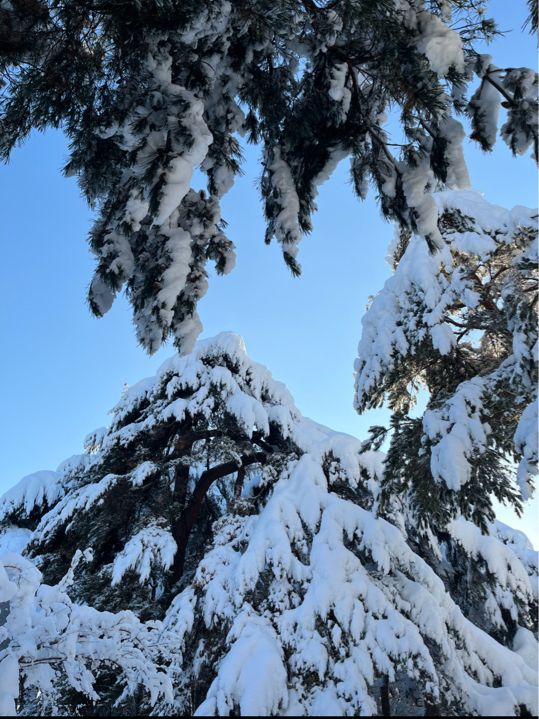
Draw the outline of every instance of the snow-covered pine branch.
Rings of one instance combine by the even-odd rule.
[[[291,271],[299,273],[298,251],[301,238],[310,231],[318,189],[343,158],[350,158],[352,179],[361,199],[372,184],[378,194],[383,215],[424,236],[432,249],[442,247],[432,192],[440,187],[468,187],[468,177],[462,153],[463,130],[457,115],[466,111],[472,114],[474,136],[487,149],[494,143],[499,102],[509,107],[502,134],[516,154],[536,142],[537,81],[534,72],[524,69],[498,70],[473,48],[476,40],[492,37],[495,23],[486,19],[482,0],[399,1],[341,0],[325,4],[295,0],[251,0],[247,2],[166,0],[125,3],[97,3],[93,0],[11,0],[0,5],[0,69],[6,82],[0,101],[0,155],[5,158],[32,130],[61,125],[69,137],[71,153],[64,172],[76,176],[97,217],[89,238],[97,267],[89,291],[90,308],[99,316],[108,311],[118,293],[125,289],[131,304],[138,340],[151,353],[170,335],[182,352],[189,352],[202,328],[196,306],[207,290],[207,262],[213,260],[218,272],[228,273],[234,265],[234,246],[225,234],[219,203],[241,169],[241,136],[262,146],[261,192],[267,220],[266,241],[277,237]],[[402,137],[389,137],[389,111],[400,118]],[[199,169],[206,178],[207,192],[194,192],[193,175]],[[481,82],[470,103],[466,96],[475,75]]]
[[[537,73],[527,68],[515,68],[501,69],[492,64],[490,56],[478,57],[477,70],[481,83],[469,102],[468,109],[472,122],[472,138],[478,141],[484,150],[492,150],[498,133],[498,118],[501,107],[507,109],[507,118],[500,131],[502,138],[510,148],[514,155],[522,155],[532,148],[532,156],[537,163],[539,159],[539,132],[538,123],[539,97]]]
[[[537,212],[519,206],[510,211],[489,204],[479,193],[460,191],[435,194],[443,246],[432,254],[418,235],[396,244],[396,270],[365,314],[356,368],[356,407],[360,410],[387,402],[395,414],[393,440],[386,476],[388,498],[407,492],[413,496],[411,504],[426,521],[446,523],[448,519],[461,513],[481,526],[493,519],[491,496],[521,507],[521,499],[529,498],[537,468],[536,442],[537,364],[537,340],[536,317],[537,287],[536,260]],[[422,387],[429,398],[422,419],[408,415]],[[521,463],[517,474],[520,493],[513,483],[509,458]]]
[[[106,677],[109,697],[114,695],[119,706],[142,689],[150,705],[154,705],[158,697],[172,699],[172,686],[168,674],[159,666],[160,656],[158,641],[161,629],[159,623],[142,624],[130,610],[113,614],[72,602],[61,585],[49,586],[41,583],[41,574],[31,562],[17,553],[3,550],[9,539],[9,530],[0,537],[0,607],[4,610],[0,627],[0,712],[2,716],[16,715],[16,703],[24,712],[54,715],[79,712],[86,702],[89,706],[102,699],[95,686]],[[78,551],[73,558],[73,569],[84,558]]]

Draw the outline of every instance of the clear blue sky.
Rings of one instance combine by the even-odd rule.
[[[0,422],[0,493],[31,471],[56,467],[65,457],[81,451],[83,438],[94,428],[107,424],[107,412],[119,398],[124,383],[132,384],[153,372],[172,351],[169,346],[149,358],[135,342],[128,305],[122,298],[102,320],[92,318],[84,300],[94,264],[84,241],[92,219],[73,179],[64,179],[59,172],[68,152],[61,132],[34,134],[22,148],[16,150],[8,167],[0,166],[0,187],[3,204],[3,260],[0,272],[2,411]],[[313,234],[304,240],[300,255],[304,276],[294,280],[284,264],[278,247],[263,244],[264,225],[255,183],[259,175],[257,150],[246,149],[245,174],[225,199],[223,213],[238,253],[238,265],[229,277],[212,277],[208,294],[199,307],[206,337],[227,329],[243,334],[252,357],[265,365],[290,388],[302,413],[320,422],[363,438],[369,425],[387,418],[381,410],[358,417],[352,408],[352,368],[360,331],[360,323],[368,297],[380,290],[390,271],[384,260],[393,227],[382,221],[372,196],[360,205],[351,192],[346,161],[320,192]],[[467,155],[473,184],[493,202],[508,206],[516,204],[537,205],[537,180],[534,164],[528,157],[513,159],[501,141],[489,156],[470,145]],[[491,2],[491,15],[497,18],[501,29],[512,31],[495,42],[489,51],[498,66],[536,66],[535,40],[521,29],[525,14],[525,0]],[[530,510],[523,527],[538,542],[536,519]]]

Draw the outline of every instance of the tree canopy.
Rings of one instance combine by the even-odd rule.
[[[462,148],[464,115],[483,151],[496,142],[500,107],[508,112],[499,132],[514,154],[537,153],[537,75],[527,68],[498,68],[475,44],[497,31],[481,0],[217,0],[3,0],[0,4],[0,155],[5,159],[33,128],[62,127],[71,142],[66,174],[75,175],[96,216],[89,240],[97,265],[88,296],[93,312],[104,314],[122,289],[131,301],[137,337],[151,353],[171,335],[180,351],[153,376],[126,390],[112,413],[111,426],[90,433],[83,454],[25,478],[0,498],[0,713],[50,714],[287,715],[526,715],[537,711],[536,634],[538,558],[524,535],[495,520],[493,497],[519,510],[533,491],[537,465],[537,212],[523,207],[501,209],[470,189]],[[391,255],[394,273],[366,310],[355,368],[355,405],[358,412],[386,404],[392,413],[390,427],[374,427],[366,442],[331,430],[303,417],[285,387],[247,355],[242,339],[228,332],[194,344],[201,328],[196,305],[207,289],[209,260],[223,274],[234,268],[234,251],[219,204],[241,170],[241,137],[262,149],[260,192],[267,222],[266,241],[277,238],[291,272],[299,275],[298,244],[311,227],[318,187],[346,157],[359,199],[373,187],[383,215],[397,224]],[[194,172],[201,170],[207,189],[194,190]],[[417,399],[427,406],[414,415]]]
[[[501,133],[516,154],[537,146],[535,74],[525,69],[499,69],[473,48],[476,40],[491,37],[496,30],[481,0],[379,0],[337,0],[323,3],[307,0],[189,2],[174,0],[76,0],[11,0],[0,7],[0,69],[4,83],[0,105],[0,153],[5,159],[33,128],[62,127],[72,142],[65,173],[76,176],[89,203],[96,208],[96,220],[89,239],[97,264],[89,295],[90,306],[98,316],[108,311],[118,291],[125,289],[132,305],[137,337],[151,353],[171,334],[181,351],[189,351],[202,327],[195,307],[207,288],[206,262],[213,261],[218,272],[228,273],[234,265],[234,245],[226,235],[219,202],[241,168],[241,136],[262,146],[261,191],[267,222],[266,242],[277,237],[291,271],[299,273],[298,243],[310,231],[317,190],[341,159],[350,156],[352,181],[360,199],[372,184],[384,215],[421,234],[432,248],[442,246],[431,192],[438,187],[467,186],[467,174],[460,145],[465,134],[457,116],[471,114],[474,138],[487,150],[495,140],[500,103],[509,111]],[[190,185],[197,166],[207,177],[207,192],[195,192]],[[466,90],[475,76],[481,81],[470,100]],[[390,119],[400,126],[398,138],[387,131]]]
[[[111,427],[89,434],[85,453],[63,463],[56,472],[27,476],[0,500],[0,600],[8,601],[8,619],[0,651],[0,694],[26,714],[99,714],[243,716],[293,715],[307,716],[512,714],[536,710],[536,674],[532,668],[537,597],[537,556],[524,536],[499,522],[488,522],[483,533],[462,514],[422,535],[408,520],[406,501],[391,508],[391,522],[380,515],[385,469],[384,455],[359,440],[314,423],[301,415],[284,385],[247,355],[241,337],[227,333],[199,343],[191,356],[170,358],[155,375],[130,388],[115,406]],[[10,542],[26,549],[27,560],[1,550]]]

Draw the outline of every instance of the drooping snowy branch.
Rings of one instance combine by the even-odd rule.
[[[356,409],[381,405],[387,398],[401,429],[399,450],[410,457],[415,482],[421,474],[443,483],[452,493],[464,492],[467,500],[448,499],[462,504],[461,511],[476,511],[475,522],[485,512],[485,522],[493,519],[488,496],[491,491],[502,501],[520,502],[511,484],[504,457],[522,460],[518,478],[524,500],[528,498],[532,485],[527,485],[536,469],[531,418],[536,394],[537,373],[535,307],[537,287],[534,262],[537,219],[536,212],[520,207],[510,211],[488,204],[478,192],[442,192],[435,196],[443,246],[431,254],[420,236],[412,236],[400,250],[395,273],[374,299],[363,320],[363,329],[356,366]],[[406,446],[406,432],[413,432],[417,421],[409,421],[409,431],[397,417],[407,415],[421,387],[428,391],[428,406],[423,416],[419,444]],[[406,485],[405,479],[395,451],[395,470]],[[422,457],[431,455],[429,466],[420,468]],[[487,499],[481,496],[480,486],[488,487]]]
[[[417,0],[381,4],[363,1],[322,3],[276,0],[272,13],[262,0],[238,3],[155,0],[124,4],[66,0],[60,5],[49,0],[6,2],[0,8],[0,69],[6,82],[0,103],[0,153],[5,159],[34,127],[61,126],[70,138],[70,156],[64,172],[76,176],[97,217],[89,238],[97,265],[89,293],[90,308],[99,316],[107,312],[122,289],[131,303],[138,340],[151,353],[170,336],[182,352],[190,352],[202,327],[196,307],[208,288],[207,264],[211,259],[219,272],[228,272],[234,264],[233,244],[225,235],[219,202],[241,169],[241,137],[262,146],[261,194],[267,220],[266,241],[276,237],[292,272],[299,274],[299,241],[311,230],[318,189],[343,158],[350,158],[353,182],[361,199],[371,185],[377,189],[382,215],[423,236],[432,248],[441,248],[432,193],[440,187],[467,188],[468,180],[462,149],[464,130],[457,116],[466,110],[472,117],[473,135],[488,150],[496,137],[498,104],[507,105],[508,115],[500,133],[517,155],[536,142],[537,81],[534,72],[524,69],[499,70],[475,50],[475,40],[492,37],[495,25],[485,17],[482,0],[449,0],[427,3]],[[388,114],[397,107],[403,138],[391,136]],[[203,174],[208,191],[195,192],[197,171]],[[466,96],[476,77],[481,84],[469,103]]]
[[[537,115],[539,106],[538,74],[527,68],[517,68],[501,69],[492,64],[489,56],[482,56],[479,61],[481,84],[471,99],[469,105],[473,131],[472,138],[478,141],[484,150],[491,150],[495,143],[498,130],[498,117],[501,106],[507,109],[507,118],[500,131],[501,136],[515,155],[523,155],[532,146],[532,155],[537,163],[539,156],[539,132]]]
[[[37,700],[39,707],[53,715],[63,712],[68,703],[68,688],[90,701],[97,702],[101,699],[94,686],[100,675],[113,669],[115,677],[111,685],[118,703],[142,688],[153,705],[160,698],[172,698],[172,688],[169,677],[159,665],[159,653],[156,646],[160,626],[143,625],[129,610],[118,613],[100,612],[87,606],[75,604],[60,587],[42,584],[40,572],[29,561],[18,554],[0,551],[0,602],[7,606],[7,613],[0,629],[0,709],[3,716],[15,715],[17,706],[20,702]]]

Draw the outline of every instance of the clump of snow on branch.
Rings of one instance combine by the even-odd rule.
[[[480,557],[484,560],[489,572],[494,575],[498,583],[502,588],[510,590],[513,595],[522,597],[527,600],[537,595],[537,589],[536,582],[532,582],[527,569],[518,554],[513,551],[510,545],[501,543],[495,535],[486,535],[474,524],[461,517],[457,520],[453,520],[447,527],[451,535],[465,550],[467,554],[475,558]]]
[[[36,531],[38,536],[45,536],[54,529],[57,524],[66,524],[75,516],[77,512],[90,510],[93,505],[100,502],[106,493],[119,479],[116,475],[107,475],[95,483],[87,484],[79,490],[69,493],[52,508],[51,511],[44,515]]]
[[[507,117],[500,130],[500,135],[515,155],[522,155],[532,146],[532,156],[537,163],[538,157],[539,125],[538,113],[539,101],[539,86],[537,73],[527,68],[509,68],[501,69],[490,62],[490,55],[479,56],[477,73],[482,81],[470,101],[468,109],[472,120],[472,138],[478,141],[484,150],[491,150],[495,144],[498,128],[498,119],[501,106],[507,109]]]
[[[538,401],[534,400],[524,411],[519,421],[515,435],[515,445],[518,452],[522,457],[518,470],[517,476],[517,480],[524,499],[528,499],[532,493],[533,486],[530,481],[534,477],[538,474],[538,448],[539,444],[538,429]]]
[[[272,151],[272,157],[267,167],[271,181],[272,188],[275,188],[276,200],[281,209],[272,221],[272,230],[282,244],[284,254],[294,259],[298,251],[298,244],[304,236],[298,218],[300,211],[300,205],[299,200],[290,168],[282,157],[280,149],[276,146]]]
[[[152,563],[167,569],[172,565],[177,549],[176,543],[169,532],[156,526],[151,526],[142,530],[132,537],[121,552],[115,558],[112,570],[112,584],[118,584],[127,571],[134,570],[139,576],[140,583],[144,583],[150,575]]]
[[[484,389],[484,384],[480,377],[460,384],[455,395],[448,400],[441,410],[426,410],[423,420],[423,427],[426,434],[433,444],[431,451],[431,471],[435,479],[444,481],[450,489],[457,490],[469,480],[471,470],[468,460],[478,449],[483,451],[486,446],[489,427],[481,421],[482,397]]]
[[[481,138],[482,146],[486,149],[492,149],[496,141],[498,126],[498,120],[502,99],[494,83],[502,81],[503,73],[495,66],[489,63],[484,77],[489,78],[482,82],[470,100],[470,109],[473,114],[474,121],[476,125],[480,130],[476,135]]]
[[[64,490],[59,480],[59,473],[51,471],[43,470],[24,477],[13,487],[3,494],[0,500],[0,521],[17,511],[21,510],[28,514],[36,507],[41,507],[45,505],[52,507],[63,494]]]
[[[464,55],[461,38],[458,33],[447,26],[439,17],[427,12],[418,14],[418,23],[420,32],[417,44],[418,49],[427,57],[432,70],[441,76],[445,76],[452,67],[461,72],[464,70]]]
[[[539,594],[539,554],[534,548],[527,536],[523,532],[510,527],[497,519],[490,527],[490,533],[510,548],[525,568],[530,579],[531,590],[536,598]]]

